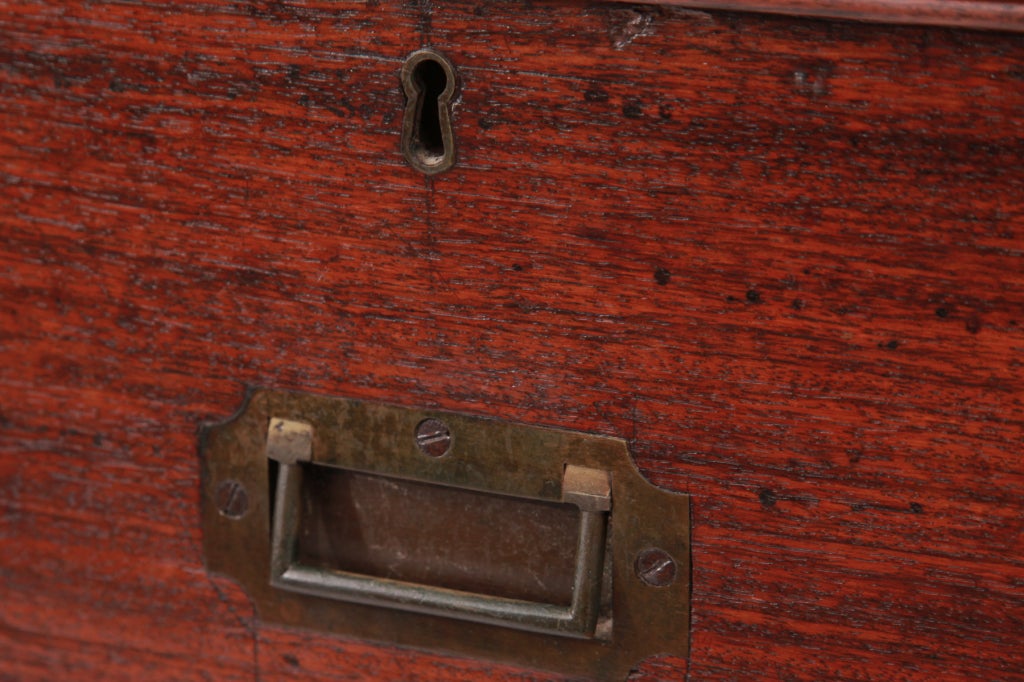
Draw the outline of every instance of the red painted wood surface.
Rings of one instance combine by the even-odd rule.
[[[900,24],[952,26],[1017,32],[1024,31],[1024,3],[1019,0],[1004,2],[997,0],[639,0],[650,4],[724,10],[736,10],[776,14]]]
[[[550,679],[543,673],[270,627],[259,621],[241,590],[203,570],[199,524],[197,425],[229,415],[252,384],[453,410],[627,437],[643,472],[658,484],[693,495],[693,628],[690,660],[647,662],[645,678],[833,680],[1024,679],[1024,465],[1021,460],[1024,374],[1024,42],[1008,34],[854,24],[566,2],[173,2],[1,1],[0,9],[0,562],[0,678],[17,680]],[[461,75],[455,118],[459,164],[430,181],[403,163],[399,141],[402,100],[397,74],[405,54],[427,44],[445,51]]]

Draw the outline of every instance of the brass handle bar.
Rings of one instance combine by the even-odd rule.
[[[571,603],[566,606],[492,596],[301,564],[296,559],[300,517],[300,500],[304,470],[306,455],[282,456],[279,449],[272,453],[268,447],[268,455],[279,462],[272,527],[270,584],[280,589],[321,597],[375,606],[393,608],[534,631],[584,638],[593,638],[599,613],[604,562],[607,518],[611,503],[608,472],[570,465],[564,469],[562,499],[580,508],[579,534],[577,538]],[[303,426],[291,422],[300,434]],[[309,439],[301,439],[302,445],[309,447]]]

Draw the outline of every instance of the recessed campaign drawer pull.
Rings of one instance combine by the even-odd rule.
[[[611,503],[608,472],[566,465],[562,487],[563,500],[577,505],[580,510],[571,602],[565,606],[513,599],[429,586],[335,569],[304,565],[297,560],[302,482],[306,462],[311,461],[311,427],[307,424],[271,418],[268,434],[267,456],[280,462],[274,506],[273,535],[271,554],[271,583],[278,588],[334,599],[414,611],[531,630],[546,631],[589,637],[593,635],[598,616],[604,555],[606,515]],[[296,453],[296,441],[308,448]],[[432,510],[424,509],[418,513],[430,514]]]
[[[640,477],[621,439],[430,410],[420,410],[290,392],[258,390],[233,420],[202,430],[204,544],[209,568],[235,577],[250,594],[262,619],[406,646],[428,647],[596,679],[622,679],[641,658],[658,654],[686,655],[689,623],[689,498],[657,489]]]

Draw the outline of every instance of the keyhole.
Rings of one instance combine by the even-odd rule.
[[[430,163],[437,163],[444,154],[445,148],[441,127],[439,111],[440,97],[447,86],[447,77],[441,65],[433,60],[424,60],[417,65],[413,72],[413,81],[420,93],[419,113],[414,142],[422,149],[424,160]]]
[[[426,49],[411,54],[402,70],[402,81],[407,100],[407,106],[403,124],[403,152],[411,165],[424,173],[434,174],[449,169],[454,163],[454,141],[451,126],[450,104],[454,91],[454,71],[449,62],[434,50]]]

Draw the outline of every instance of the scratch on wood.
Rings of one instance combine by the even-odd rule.
[[[624,9],[614,8],[608,10],[609,24],[608,33],[613,47],[620,50],[631,44],[639,37],[646,34],[652,27],[654,17],[656,10],[644,7],[645,8],[628,8]]]

